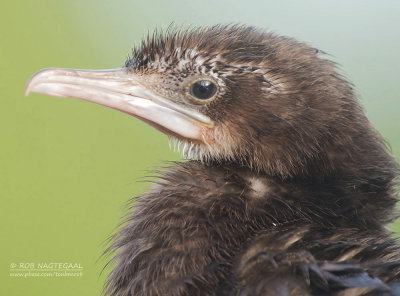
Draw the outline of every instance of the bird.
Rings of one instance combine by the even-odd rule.
[[[383,138],[368,120],[352,84],[337,70],[338,66],[323,52],[303,42],[262,29],[241,24],[218,25],[186,28],[173,27],[149,33],[138,46],[134,47],[122,68],[107,70],[88,70],[48,68],[35,73],[28,82],[25,91],[86,100],[124,112],[145,122],[162,132],[181,150],[184,159],[157,170],[158,178],[151,183],[149,191],[133,198],[120,228],[112,237],[107,253],[112,255],[109,263],[112,268],[105,283],[104,292],[108,296],[207,295],[223,296],[316,295],[400,295],[400,247],[387,225],[396,218],[397,186],[399,166]]]

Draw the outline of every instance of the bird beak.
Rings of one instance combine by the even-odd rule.
[[[205,142],[208,132],[214,127],[214,123],[210,118],[195,110],[186,108],[176,104],[151,91],[146,85],[145,76],[140,76],[134,73],[130,72],[125,68],[108,70],[84,70],[53,68],[48,68],[40,71],[34,74],[27,83],[25,91],[25,95],[34,92],[61,97],[72,97],[81,99],[119,110],[138,118],[146,122],[167,134],[176,136],[196,141]]]

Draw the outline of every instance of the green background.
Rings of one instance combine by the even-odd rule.
[[[180,157],[169,150],[166,137],[132,117],[116,111],[78,100],[56,98],[35,94],[24,97],[24,85],[31,74],[44,67],[113,68],[122,66],[133,44],[139,42],[142,36],[156,27],[167,27],[172,21],[179,25],[190,25],[241,22],[262,27],[303,40],[331,54],[333,59],[341,64],[343,73],[355,84],[371,121],[391,144],[393,152],[399,159],[400,147],[399,118],[400,114],[399,60],[400,46],[400,1],[349,1],[345,0],[327,1],[213,1],[209,0],[193,1],[109,1],[105,0],[25,1],[1,1],[0,8],[0,127],[1,131],[0,160],[0,240],[0,295],[100,295],[105,275],[100,273],[107,260],[99,258],[106,245],[105,241],[117,225],[123,212],[123,204],[132,196],[145,190],[144,176],[149,175],[152,167],[163,164],[164,160],[175,160]],[[10,264],[20,262],[78,262],[84,267],[84,276],[79,278],[10,278],[9,273]]]

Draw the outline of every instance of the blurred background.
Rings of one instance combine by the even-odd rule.
[[[116,111],[78,100],[57,98],[35,94],[24,97],[24,86],[29,77],[37,70],[48,67],[64,67],[101,69],[121,67],[133,44],[140,42],[142,36],[157,27],[166,27],[173,22],[177,25],[210,25],[218,23],[241,23],[254,25],[302,40],[330,54],[332,59],[342,65],[341,70],[355,85],[370,119],[391,145],[394,154],[400,158],[400,79],[400,1],[337,0],[333,1],[260,1],[204,0],[200,1],[70,0],[1,1],[0,8],[0,218],[0,295],[100,295],[106,272],[101,273],[106,261],[100,257],[106,245],[106,239],[119,223],[125,202],[145,189],[144,176],[151,174],[151,168],[163,164],[165,160],[177,160],[180,156],[169,150],[167,138],[138,120]],[[10,277],[10,264],[28,263],[77,262],[84,268],[83,276],[54,278],[34,277],[22,278]],[[391,229],[400,229],[394,224]]]

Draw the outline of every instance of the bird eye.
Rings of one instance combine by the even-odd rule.
[[[204,101],[214,98],[217,92],[217,86],[212,82],[208,80],[200,80],[195,82],[190,86],[189,90],[189,94],[195,98],[196,99]]]

